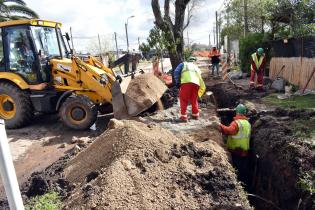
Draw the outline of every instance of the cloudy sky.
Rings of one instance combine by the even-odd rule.
[[[88,45],[92,45],[99,33],[101,38],[106,40],[106,48],[114,48],[114,31],[118,35],[117,40],[119,49],[126,49],[125,29],[124,25],[128,17],[134,15],[134,18],[129,19],[128,30],[130,49],[138,49],[138,36],[141,42],[145,41],[148,35],[149,31],[153,26],[154,18],[151,7],[151,0],[25,0],[28,6],[34,10],[39,14],[41,19],[53,20],[63,23],[63,31],[69,31],[69,28],[72,27],[76,50],[85,51]],[[195,10],[193,19],[188,30],[188,35],[191,42],[208,44],[209,36],[210,32],[212,37],[213,24],[215,21],[215,11],[222,8],[223,0],[198,0],[201,2]],[[187,31],[185,31],[185,39],[187,36]],[[163,0],[159,4],[163,4]],[[211,40],[213,43],[213,36]]]

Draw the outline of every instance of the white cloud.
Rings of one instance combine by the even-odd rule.
[[[26,0],[27,5],[38,13],[42,19],[54,20],[63,23],[63,31],[68,31],[71,26],[74,37],[92,37],[96,38],[98,34],[108,37],[112,42],[114,48],[114,32],[118,33],[118,44],[120,49],[126,49],[125,26],[126,19],[133,14],[136,17],[129,19],[128,28],[128,32],[131,49],[137,48],[138,38],[139,36],[141,41],[145,40],[148,35],[149,31],[153,26],[154,18],[151,7],[151,0],[90,0],[86,1],[82,0]],[[222,4],[223,0],[204,0],[201,6],[195,12],[195,18],[189,28],[190,38],[201,43],[208,43],[208,32],[212,26],[215,10],[219,8]],[[89,39],[75,39],[75,46],[81,46],[83,51],[89,42]],[[162,6],[163,1],[160,2]]]

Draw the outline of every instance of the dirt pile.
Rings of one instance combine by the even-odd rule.
[[[80,153],[68,163],[64,170],[65,177],[69,182],[73,182],[76,188],[66,200],[64,208],[69,209],[126,209],[210,209],[246,209],[250,208],[243,190],[237,180],[233,169],[229,163],[224,150],[213,142],[207,147],[200,143],[192,141],[188,138],[180,139],[170,132],[154,124],[145,124],[133,121],[118,121],[114,120],[109,125],[110,129],[92,143],[87,149]]]
[[[268,200],[270,200],[282,209],[315,209],[315,149],[314,136],[306,134],[315,130],[315,112],[307,110],[287,110],[278,108],[273,112],[259,113],[256,121],[253,126],[253,155],[257,157],[253,177],[253,192],[263,197]],[[254,205],[258,209],[269,209],[272,207],[266,203],[258,202]]]
[[[124,99],[128,110],[128,114],[132,116],[136,116],[150,107],[154,104],[161,98],[163,94],[167,89],[166,85],[159,79],[155,75],[149,74],[143,74],[138,76],[131,80],[126,91],[124,95]]]

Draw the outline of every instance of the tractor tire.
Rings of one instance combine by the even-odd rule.
[[[95,122],[96,121],[98,112],[97,107],[89,98],[81,95],[77,95],[75,96],[71,96],[65,100],[63,104],[61,106],[59,112],[59,116],[62,122],[68,127],[77,130],[85,130],[91,127]]]
[[[4,119],[6,128],[10,129],[14,129],[22,127],[29,123],[34,116],[34,112],[31,100],[29,94],[25,91],[22,90],[18,87],[12,84],[5,82],[0,82],[0,118]]]

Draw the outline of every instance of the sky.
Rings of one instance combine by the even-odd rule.
[[[135,16],[128,21],[128,33],[130,49],[138,49],[138,36],[141,43],[145,42],[150,30],[154,25],[154,17],[151,6],[151,0],[61,0],[25,0],[26,4],[31,8],[38,13],[41,19],[51,20],[63,23],[62,28],[63,32],[69,32],[70,26],[72,29],[75,50],[84,52],[96,47],[98,34],[101,38],[101,47],[115,50],[115,46],[114,31],[117,35],[118,49],[127,49],[126,41],[125,24],[129,16]],[[223,4],[223,0],[199,0],[200,2],[194,11],[192,20],[189,27],[184,32],[185,39],[187,42],[187,31],[190,43],[196,43],[209,44],[209,33],[211,33],[211,42],[213,43],[212,31],[215,20],[215,11],[221,9]],[[164,0],[160,0],[160,4],[163,5]]]

